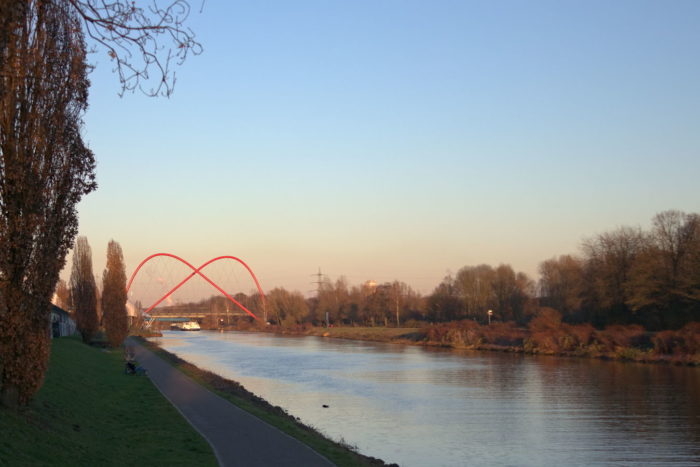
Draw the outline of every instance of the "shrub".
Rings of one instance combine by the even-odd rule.
[[[645,355],[644,351],[638,348],[630,347],[620,347],[616,352],[617,357],[622,360],[639,361],[644,359]]]
[[[700,353],[700,323],[695,322],[691,322],[678,331],[665,331],[657,332],[651,339],[655,353],[660,354],[691,355]]]
[[[685,325],[679,332],[683,338],[683,349],[684,353],[693,354],[700,353],[700,322],[692,322]]]
[[[480,330],[486,343],[493,344],[493,345],[518,347],[522,346],[526,335],[525,330],[517,327],[514,322],[497,322],[487,326],[482,326]]]
[[[602,331],[595,332],[595,339],[603,346],[603,350],[614,352],[620,347],[645,346],[648,342],[646,332],[642,326],[638,325],[612,325],[607,327]]]
[[[567,331],[575,337],[578,346],[587,346],[592,342],[595,331],[595,328],[590,324],[580,324],[578,325],[573,325],[567,326]]]
[[[558,329],[561,325],[562,314],[552,308],[542,307],[536,317],[531,320],[528,327],[533,333],[554,329]]]
[[[482,327],[476,322],[469,320],[458,321],[434,325],[427,328],[426,333],[427,341],[439,343],[445,345],[468,346],[480,346],[483,342]]]
[[[550,330],[544,330],[546,331],[533,332],[528,339],[525,340],[524,345],[525,350],[529,352],[551,354],[558,353],[562,350],[560,345],[558,333],[553,332]]]
[[[668,330],[666,331],[657,332],[652,338],[652,342],[655,353],[660,355],[663,354],[672,354],[673,350],[676,346],[676,342],[677,334],[673,331]]]
[[[401,327],[408,328],[419,328],[424,327],[425,323],[421,321],[417,321],[416,319],[410,319],[408,320],[403,322]]]
[[[561,323],[559,313],[551,309],[545,313],[535,318],[539,322],[531,323],[531,334],[527,341],[526,350],[531,352],[546,353],[550,354],[554,353],[571,352],[586,346],[591,342],[594,331],[594,328],[590,325],[572,325]]]

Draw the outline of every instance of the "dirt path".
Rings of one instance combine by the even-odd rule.
[[[302,443],[232,404],[196,383],[175,368],[161,359],[149,350],[130,339],[127,344],[134,347],[137,360],[141,366],[147,369],[149,377],[161,392],[183,415],[188,421],[212,446],[221,466],[333,466],[331,462]]]

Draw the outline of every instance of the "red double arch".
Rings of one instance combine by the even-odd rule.
[[[148,257],[142,261],[132,274],[126,288],[127,294],[135,277],[144,264],[152,259],[161,256],[169,257],[177,260],[188,266],[193,272],[174,287],[162,297],[147,309],[143,312],[147,313],[157,306],[193,277],[198,275],[208,282],[228,299],[244,311],[257,320],[259,320],[259,318],[205,275],[200,271],[210,264],[217,261],[225,259],[235,260],[245,267],[253,279],[263,301],[264,306],[265,297],[261,287],[254,273],[246,263],[237,257],[231,256],[220,256],[212,259],[206,262],[197,268],[179,256],[168,253],[156,253]]]

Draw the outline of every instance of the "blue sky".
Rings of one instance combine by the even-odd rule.
[[[350,282],[402,280],[426,294],[448,273],[466,265],[508,263],[536,278],[538,263],[558,254],[575,253],[583,238],[624,225],[648,227],[652,215],[667,209],[700,212],[700,13],[698,1],[329,1],[206,2],[201,15],[196,1],[190,24],[205,50],[178,69],[176,91],[170,99],[130,95],[118,98],[118,81],[104,52],[94,53],[90,108],[85,118],[85,137],[97,156],[99,189],[80,203],[80,231],[93,246],[95,272],[100,275],[109,238],[122,243],[129,272],[150,253],[162,251],[178,254],[197,264],[224,253],[247,260],[267,290],[279,285],[307,292],[318,266],[333,279],[344,274]]]

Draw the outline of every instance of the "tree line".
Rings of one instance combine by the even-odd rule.
[[[353,325],[386,326],[417,325],[461,320],[511,322],[524,327],[545,307],[558,311],[567,323],[590,323],[599,328],[614,324],[639,324],[650,330],[677,329],[690,322],[700,321],[700,215],[666,210],[653,217],[651,230],[645,231],[639,228],[623,227],[596,235],[583,241],[578,255],[567,254],[543,261],[539,267],[540,277],[537,282],[522,272],[516,272],[509,264],[467,266],[445,277],[430,294],[423,296],[404,282],[396,281],[377,284],[370,282],[352,286],[342,277],[334,281],[324,278],[315,297],[306,298],[298,291],[275,288],[268,292],[265,308],[257,295],[236,294],[236,299],[271,323],[283,326],[311,324]],[[225,297],[213,297],[209,300],[217,310],[225,310]]]
[[[640,324],[652,330],[681,328],[686,323],[700,320],[700,214],[669,210],[653,216],[651,229],[647,231],[630,227],[623,227],[591,237],[583,242],[580,256],[565,255],[543,262],[540,267],[540,302],[561,312],[566,320],[573,322],[589,322],[599,327],[609,324]]]
[[[76,240],[69,285],[60,279],[56,288],[55,299],[58,305],[69,311],[76,321],[76,326],[84,343],[90,343],[99,331],[103,328],[108,344],[113,347],[119,347],[128,335],[129,327],[127,311],[126,272],[122,249],[119,243],[113,240],[108,243],[106,266],[102,276],[101,288],[97,287],[92,266],[92,251],[87,238],[81,235]]]

